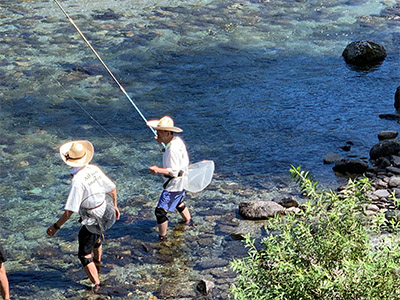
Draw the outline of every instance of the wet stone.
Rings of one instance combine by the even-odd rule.
[[[224,259],[218,258],[204,258],[197,264],[197,268],[204,269],[211,269],[216,268],[225,267],[229,265],[229,261]]]
[[[385,189],[379,189],[381,190],[377,190],[372,194],[378,197],[379,198],[386,198],[390,196],[390,193]]]

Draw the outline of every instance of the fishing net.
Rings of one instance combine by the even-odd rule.
[[[209,160],[204,160],[199,162],[189,165],[188,170],[184,173],[183,177],[184,183],[184,189],[188,191],[193,193],[201,191],[207,187],[210,183],[212,179],[214,172],[215,165],[213,161]]]
[[[109,194],[101,193],[97,193],[89,196],[82,201],[80,208],[80,213],[82,220],[81,224],[86,226],[89,231],[96,234],[101,234],[108,230],[112,227],[116,220],[116,216],[115,209],[112,203],[112,198]]]

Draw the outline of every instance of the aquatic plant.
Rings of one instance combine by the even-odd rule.
[[[316,182],[314,182],[309,173],[293,166],[290,171],[292,176],[308,200],[299,214],[288,214],[283,218],[278,216],[270,220],[266,228],[268,235],[261,242],[261,246],[256,246],[256,240],[248,235],[245,240],[249,255],[242,259],[236,259],[231,264],[231,268],[238,273],[235,285],[231,289],[231,295],[236,299],[331,299],[400,299],[400,292],[397,287],[400,279],[399,265],[400,259],[399,242],[395,235],[381,229],[388,229],[383,214],[379,214],[374,217],[367,217],[363,212],[363,208],[368,201],[366,195],[370,185],[368,178],[349,180],[345,189],[339,192],[321,190]],[[390,232],[395,233],[398,228],[392,223]]]

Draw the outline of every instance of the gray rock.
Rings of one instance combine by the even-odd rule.
[[[400,188],[393,188],[392,190],[395,194],[395,195],[397,198],[400,194]]]
[[[388,166],[386,169],[387,171],[395,174],[400,174],[400,168],[395,167],[391,166]]]
[[[326,164],[329,164],[336,163],[343,159],[343,157],[336,153],[331,152],[331,153],[326,154],[323,161],[325,165]]]
[[[372,201],[378,201],[379,199],[379,197],[373,194],[375,193],[371,192],[368,192],[367,195],[368,199]]]
[[[366,208],[368,210],[378,212],[380,210],[379,207],[373,204],[369,204]]]
[[[394,131],[383,131],[379,133],[378,136],[379,141],[387,140],[391,139],[395,139],[398,135],[398,132]]]
[[[346,62],[346,63],[359,66],[367,66],[377,64],[383,61],[386,57],[386,51],[384,47],[380,45],[370,41],[355,41],[346,46],[342,54]]]
[[[213,257],[215,258],[209,257],[204,257],[198,265],[200,268],[205,269],[209,269],[216,268],[225,267],[229,265],[229,261],[221,258]]]
[[[239,204],[239,213],[243,218],[253,220],[267,219],[276,215],[277,214],[283,214],[285,210],[283,206],[275,202],[271,201],[254,201],[250,202],[243,202]]]
[[[400,177],[396,176],[394,176],[390,178],[388,183],[389,187],[394,188],[395,188],[400,186]]]
[[[379,198],[381,199],[382,198],[386,198],[390,196],[390,193],[385,189],[379,189],[381,190],[376,190],[373,194]]]
[[[390,158],[390,160],[393,165],[393,166],[398,167],[400,167],[400,156],[394,155],[393,154]]]
[[[384,189],[388,188],[388,183],[381,179],[378,179],[376,180],[371,184],[377,189]]]

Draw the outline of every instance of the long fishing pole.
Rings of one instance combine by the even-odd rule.
[[[147,120],[134,102],[125,90],[123,86],[122,86],[108,67],[104,62],[102,59],[86,38],[79,28],[61,5],[57,0],[54,0],[58,6],[62,11],[69,21],[73,26],[88,46],[95,55],[112,78],[116,83],[127,98],[134,107],[146,124]],[[155,136],[157,135],[156,130],[150,127],[149,127]]]

